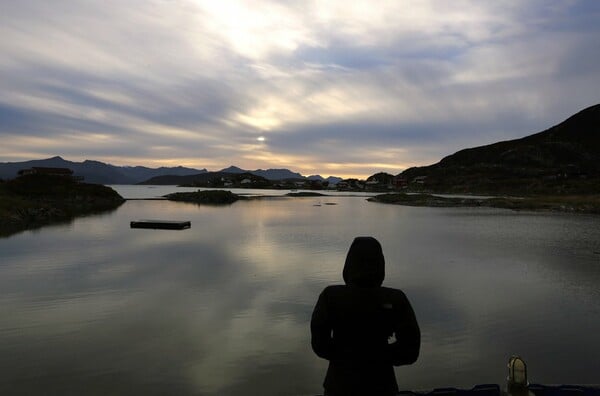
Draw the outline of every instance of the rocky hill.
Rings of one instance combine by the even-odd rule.
[[[83,183],[79,183],[68,177],[44,175],[27,175],[8,181],[0,182],[0,236],[7,235],[25,229],[34,228],[51,223],[69,220],[77,216],[90,214],[115,209],[124,202],[123,198],[111,188],[102,185]]]
[[[463,150],[444,158],[439,162],[429,166],[410,168],[400,174],[410,181],[421,180],[420,189],[437,192],[476,193],[557,194],[600,194],[600,104],[588,108],[574,115],[563,122],[544,131],[522,138]]]

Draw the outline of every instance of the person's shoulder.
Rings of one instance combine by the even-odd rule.
[[[338,293],[347,288],[347,286],[345,285],[331,285],[327,286],[323,289],[322,294]]]
[[[338,298],[341,296],[346,295],[348,287],[349,286],[343,285],[330,285],[326,287],[325,287],[321,293],[321,297],[325,298],[326,299],[335,298],[333,299]]]
[[[393,288],[385,287],[381,287],[381,293],[385,296],[392,299],[399,300],[407,300],[407,298],[405,294],[402,290]]]
[[[405,295],[403,291],[400,289],[395,288],[387,287],[382,286],[380,289],[385,293],[401,295]]]

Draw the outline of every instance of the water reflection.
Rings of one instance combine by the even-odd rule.
[[[38,232],[40,229],[48,227],[59,228],[64,228],[68,229],[73,224],[75,217],[92,217],[106,215],[116,210],[116,208],[112,208],[110,209],[105,209],[97,210],[84,214],[80,214],[70,218],[64,218],[59,220],[45,221],[40,221],[35,223],[23,224],[20,223],[16,224],[4,224],[0,223],[0,239],[8,237],[26,231]]]
[[[69,227],[50,227],[0,240],[0,392],[7,394],[47,393],[64,394],[314,394],[320,391],[326,364],[310,351],[308,324],[316,298],[325,285],[341,281],[341,271],[348,243],[357,235],[373,235],[382,242],[388,265],[385,284],[403,289],[411,299],[424,335],[420,359],[414,366],[396,370],[400,388],[430,388],[440,386],[467,386],[483,382],[504,382],[506,357],[517,352],[528,360],[531,379],[540,382],[597,382],[600,322],[600,251],[600,228],[596,217],[518,213],[500,210],[406,208],[366,203],[363,198],[331,197],[339,205],[314,207],[315,198],[239,202],[223,208],[159,201],[130,201],[108,215],[77,219]],[[128,225],[131,219],[156,218],[192,220],[192,229],[182,231],[132,230]],[[566,367],[557,361],[570,361]]]

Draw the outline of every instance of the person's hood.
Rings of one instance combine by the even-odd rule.
[[[354,240],[348,252],[343,271],[343,278],[346,284],[351,286],[366,287],[376,287],[381,286],[385,276],[385,261],[380,243],[374,237],[357,237]]]

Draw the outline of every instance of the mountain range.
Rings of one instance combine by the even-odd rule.
[[[264,170],[260,169],[256,170],[246,170],[233,166],[218,171],[225,173],[249,173],[263,177],[268,180],[292,180],[296,179],[300,180],[304,179],[320,181],[326,181],[330,184],[336,184],[343,179],[335,176],[330,176],[325,178],[320,175],[312,175],[305,177],[299,173],[293,172],[287,169],[272,169]]]
[[[229,178],[241,175],[253,175],[265,181],[301,181],[310,180],[327,181],[331,186],[336,184],[343,179],[332,175],[325,179],[319,175],[313,175],[306,177],[299,173],[293,172],[287,169],[245,170],[235,166],[230,166],[219,171],[213,172],[205,172],[189,175],[167,175],[154,177],[138,184],[157,185],[201,185],[216,178]]]
[[[186,175],[207,172],[206,168],[201,170],[183,167],[169,167],[151,168],[140,166],[116,166],[93,160],[86,160],[82,162],[74,162],[63,159],[59,155],[48,159],[35,160],[20,162],[14,162],[0,163],[0,178],[5,179],[11,179],[16,177],[19,170],[35,167],[43,167],[66,168],[73,170],[75,176],[83,176],[85,181],[89,183],[106,184],[135,184],[155,176],[164,175]]]
[[[259,176],[266,178],[264,179],[272,180],[295,179],[303,179],[306,178],[299,173],[293,172],[287,169],[272,169],[264,170],[260,169],[252,171],[250,170],[245,170],[238,167],[232,165],[219,171],[223,173],[231,173],[235,174],[244,173],[250,173]]]
[[[217,172],[210,172],[205,169],[198,169],[183,167],[170,167],[150,168],[142,166],[117,166],[93,160],[86,160],[82,162],[75,162],[66,160],[58,156],[51,158],[18,162],[10,162],[0,163],[0,179],[11,179],[16,177],[19,170],[37,167],[70,168],[76,176],[83,176],[85,181],[89,183],[108,184],[135,184],[146,182],[145,184],[153,184],[152,180],[159,184],[180,184],[174,180],[184,176],[204,175],[203,179],[211,176],[215,173],[233,174],[250,173],[271,180],[295,179],[326,180],[333,184],[337,183],[341,178],[331,176],[325,179],[318,175],[305,177],[298,173],[285,169],[260,169],[252,171],[243,169],[233,166],[223,169]]]

